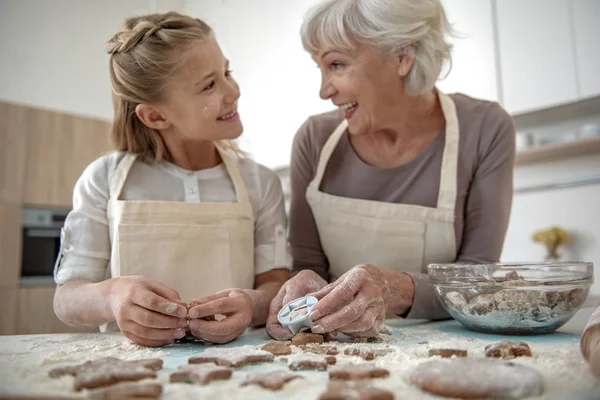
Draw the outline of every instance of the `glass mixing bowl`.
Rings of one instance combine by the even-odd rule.
[[[544,262],[538,263],[444,264],[429,264],[428,273],[438,299],[451,316],[469,329],[486,333],[524,335],[547,333],[553,332],[567,322],[577,311],[586,298],[593,280],[593,264],[588,262]]]

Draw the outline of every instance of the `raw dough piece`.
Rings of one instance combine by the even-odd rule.
[[[379,337],[360,337],[354,339],[354,342],[359,343],[378,343],[383,342],[383,338]]]
[[[137,398],[150,399],[158,399],[162,393],[162,386],[157,383],[139,383],[125,382],[102,388],[94,389],[86,393],[85,398],[87,400],[117,400]]]
[[[467,357],[467,350],[453,349],[430,349],[428,355],[429,353],[429,357],[438,356],[442,357],[443,358],[451,358],[452,356],[461,357]]]
[[[324,340],[322,335],[306,332],[300,332],[294,336],[291,340],[292,344],[297,346],[301,345],[305,345],[309,343],[316,343],[321,344]]]
[[[451,397],[465,399],[499,398],[506,399],[520,399],[525,397],[542,395],[543,391],[543,378],[537,370],[524,365],[492,359],[451,358],[453,359],[435,359],[419,364],[410,375],[410,381],[424,391],[445,397]]]
[[[306,344],[308,345],[299,345],[298,347],[305,351],[316,354],[323,355],[329,355],[334,356],[339,354],[339,352],[336,347],[332,346],[322,345],[310,344]]]
[[[187,365],[181,366],[175,371],[170,374],[170,383],[189,383],[193,384],[206,385],[215,380],[227,380],[231,378],[233,372],[231,369],[213,365],[202,364],[198,365]]]
[[[359,356],[365,360],[369,361],[374,359],[376,357],[386,355],[392,351],[389,349],[372,349],[368,347],[349,347],[344,350],[344,355],[355,356]]]
[[[532,357],[531,349],[527,343],[521,341],[517,342],[514,342],[506,340],[501,341],[496,343],[485,345],[485,351],[486,357],[490,357],[501,358],[506,360],[515,358],[521,356],[525,356]]]
[[[289,369],[294,371],[311,370],[326,371],[328,364],[324,357],[320,356],[310,353],[304,353],[296,357],[291,360],[289,364]]]
[[[276,356],[288,355],[292,353],[292,351],[288,344],[286,344],[290,342],[273,341],[268,343],[261,347],[261,349],[270,353]]]
[[[302,375],[294,374],[290,373],[286,371],[268,371],[270,372],[257,373],[247,376],[246,380],[242,384],[242,386],[246,386],[252,384],[257,384],[265,388],[270,390],[275,391],[282,389],[284,385],[290,381],[298,378],[303,379]]]
[[[362,382],[351,382],[331,381],[328,385],[326,391],[319,398],[319,400],[393,400],[394,396],[392,392],[372,386],[367,385]]]
[[[335,356],[325,356],[324,358],[327,364],[330,365],[335,365],[337,362],[337,360]]]
[[[191,364],[212,363],[221,366],[237,368],[252,364],[273,362],[274,358],[271,353],[253,348],[243,348],[209,348],[197,356],[192,357],[187,361]]]
[[[389,376],[389,371],[385,369],[378,367],[371,363],[366,363],[362,364],[349,364],[338,368],[329,372],[329,376],[330,380],[343,380],[348,381],[361,380],[373,378],[381,378]]]
[[[164,361],[160,359],[149,359],[128,361],[124,361],[114,357],[108,357],[92,361],[88,361],[79,365],[55,368],[49,371],[50,378],[57,378],[66,375],[71,375],[75,377],[74,388],[77,392],[84,388],[88,389],[112,385],[119,382],[130,381],[136,381],[148,378],[156,378],[156,371],[161,369]]]

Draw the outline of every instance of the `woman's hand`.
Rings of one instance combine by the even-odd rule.
[[[162,284],[142,276],[112,278],[110,292],[110,306],[117,324],[124,335],[136,344],[152,347],[158,347],[173,343],[175,339],[182,338],[185,334],[187,309],[176,291]]]
[[[191,333],[196,337],[200,339],[215,343],[226,343],[231,341],[243,334],[252,321],[253,311],[253,301],[251,296],[245,291],[241,289],[226,289],[215,294],[191,302],[195,305],[189,309],[188,315],[190,319],[189,326]],[[214,320],[206,320],[202,318],[214,317],[219,314],[226,317],[220,320],[212,318]]]
[[[316,291],[326,286],[327,282],[314,272],[310,270],[303,270],[294,277],[283,284],[276,297],[272,300],[266,326],[267,331],[270,336],[277,340],[289,340],[293,335],[291,331],[280,324],[277,318],[277,315],[283,306],[289,302],[295,299]]]
[[[317,333],[340,332],[353,337],[371,337],[378,336],[394,293],[404,292],[409,293],[411,298],[414,287],[404,287],[412,284],[412,280],[394,271],[381,269],[375,266],[362,264],[356,266],[343,275],[339,279],[313,294],[319,301],[317,305],[313,307],[310,318],[313,322],[312,332]]]

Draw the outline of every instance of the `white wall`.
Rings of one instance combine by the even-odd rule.
[[[563,227],[572,235],[572,242],[560,250],[564,260],[574,260],[594,262],[596,281],[591,290],[595,295],[600,295],[600,184],[589,184],[589,185],[527,193],[515,193],[510,223],[502,256],[502,261],[543,261],[546,252],[544,246],[532,241],[531,236],[534,231],[556,225]],[[519,188],[600,174],[600,155],[589,155],[591,156],[573,158],[548,163],[517,167],[515,171],[515,188]]]
[[[252,153],[256,160],[270,167],[278,167],[289,163],[292,140],[296,131],[308,116],[332,109],[331,103],[319,99],[320,74],[309,54],[303,51],[299,35],[302,15],[316,0],[251,0],[192,1],[186,1],[186,13],[206,20],[215,29],[218,41],[230,62],[234,77],[241,86],[241,96],[238,109],[245,129],[240,144]]]
[[[45,0],[1,0],[0,5],[0,99],[47,109],[110,120],[113,114],[108,69],[108,56],[105,51],[105,44],[117,30],[125,18],[167,8],[181,6],[181,1],[127,0],[104,0],[100,1],[74,0],[49,1]]]

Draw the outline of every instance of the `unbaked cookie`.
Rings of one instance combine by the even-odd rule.
[[[296,357],[290,361],[288,365],[290,370],[297,371],[310,370],[325,371],[329,363],[324,357],[320,356],[310,353],[303,353]]]
[[[389,391],[366,384],[363,382],[353,382],[331,381],[328,385],[326,390],[319,398],[319,400],[394,400],[394,395]]]
[[[150,359],[126,361],[113,357],[107,357],[100,359],[86,362],[79,365],[55,368],[49,371],[49,377],[56,378],[66,375],[71,375],[75,377],[74,385],[74,389],[78,391],[85,388],[88,389],[112,385],[119,382],[136,381],[148,378],[156,378],[156,371],[161,369],[164,361],[160,359]]]
[[[252,374],[247,376],[246,380],[240,386],[246,386],[252,384],[257,384],[265,388],[270,390],[275,391],[282,389],[285,384],[295,379],[304,379],[301,375],[289,373],[288,371],[272,371]]]
[[[389,371],[379,367],[371,363],[366,363],[362,364],[349,364],[338,368],[329,372],[329,376],[330,380],[340,380],[351,381],[375,378],[383,378],[389,376]]]
[[[324,340],[323,335],[313,333],[305,332],[300,332],[291,339],[291,343],[296,346],[305,345],[309,343],[316,343],[321,344]]]
[[[86,392],[85,399],[88,400],[116,400],[140,398],[141,399],[159,399],[162,393],[162,385],[157,383],[124,382],[109,386],[90,390]]]
[[[424,391],[441,396],[465,399],[497,398],[510,399],[520,399],[525,397],[541,395],[543,391],[543,380],[541,374],[536,370],[527,366],[505,361],[490,359],[454,358],[450,359],[435,359],[419,364],[410,375],[410,381]]]
[[[221,366],[237,368],[252,364],[273,362],[274,356],[269,352],[252,348],[241,347],[239,348],[209,348],[197,356],[192,357],[187,361],[191,364],[212,363]]]
[[[270,353],[276,356],[280,356],[292,354],[292,351],[288,343],[290,342],[273,341],[268,343],[261,347],[261,349]]]
[[[334,356],[339,354],[339,352],[335,346],[322,345],[316,344],[309,344],[305,345],[299,345],[298,347],[307,352],[322,355],[327,355]]]
[[[443,358],[451,358],[452,356],[461,357],[467,357],[468,353],[467,354],[467,350],[453,349],[430,349],[428,353],[429,357],[438,356],[442,357]]]
[[[486,357],[502,358],[506,360],[511,359],[522,356],[532,357],[532,353],[530,348],[528,344],[522,341],[514,342],[506,340],[501,341],[496,343],[489,344],[485,346],[485,351]]]
[[[227,380],[231,378],[233,370],[227,368],[213,365],[203,364],[198,365],[187,365],[181,366],[175,371],[170,374],[170,383],[189,383],[193,384],[206,385],[215,380]]]
[[[374,349],[367,346],[362,347],[350,347],[345,349],[344,352],[345,355],[354,356],[359,356],[365,360],[369,361],[374,359],[376,357],[382,356],[387,354],[391,352],[391,349]]]

